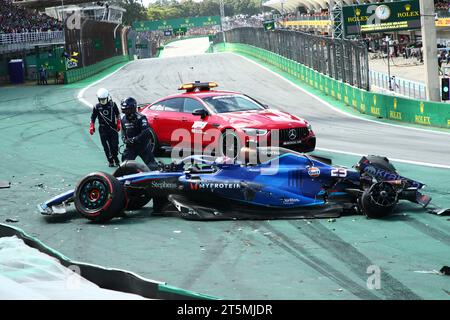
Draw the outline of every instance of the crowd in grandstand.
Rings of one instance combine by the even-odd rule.
[[[447,1],[435,1],[435,9],[438,10],[448,10],[450,7],[450,3]]]
[[[238,15],[231,17],[226,17],[223,22],[223,26],[224,30],[228,30],[233,28],[244,27],[262,27],[263,23],[263,21],[268,19],[270,15],[266,13],[267,14],[260,14],[251,16],[240,14],[242,15]]]
[[[0,33],[13,33],[36,32],[55,31],[62,30],[62,25],[59,21],[48,16],[40,13],[34,10],[26,9],[20,6],[13,4],[11,0],[2,0],[2,3],[0,7]]]

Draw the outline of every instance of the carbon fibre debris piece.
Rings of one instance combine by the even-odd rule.
[[[6,181],[0,180],[0,189],[6,188],[10,188],[11,184],[10,182]]]
[[[450,275],[450,267],[448,266],[444,266],[440,269],[440,273],[444,275]]]

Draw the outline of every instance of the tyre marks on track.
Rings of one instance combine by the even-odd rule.
[[[300,222],[290,221],[288,222],[315,243],[327,251],[333,256],[340,261],[365,283],[370,275],[366,273],[367,267],[376,264],[353,246],[327,228],[319,221],[307,225],[303,224],[299,230]],[[422,298],[407,287],[391,275],[385,270],[381,270],[381,289],[376,290],[388,299],[405,300],[417,300]]]
[[[325,261],[315,255],[307,249],[290,238],[267,222],[255,222],[251,224],[256,228],[264,228],[271,233],[263,233],[264,236],[277,246],[294,257],[307,266],[336,283],[344,289],[361,299],[368,300],[376,300],[380,299],[379,297],[365,287],[354,281]]]
[[[200,224],[196,223],[192,224],[193,232],[201,244],[203,244],[205,250],[201,252],[202,257],[188,270],[186,270],[184,279],[179,286],[186,289],[191,289],[199,278],[200,278],[207,272],[217,272],[217,269],[220,269],[221,273],[227,280],[229,284],[236,283],[236,290],[232,293],[246,297],[248,293],[255,292],[254,288],[248,287],[237,279],[239,270],[235,269],[230,270],[230,265],[233,267],[241,257],[242,252],[233,251],[233,258],[226,256],[226,252],[230,243],[235,245],[235,241],[239,241],[237,230],[245,227],[242,221],[237,221],[232,223],[228,229],[235,231],[225,232],[218,236],[214,234],[202,223]],[[220,288],[212,288],[219,291],[213,295],[220,296]],[[240,297],[233,296],[231,298],[235,299]],[[213,287],[214,283],[209,286]]]
[[[450,246],[450,238],[449,234],[446,233],[429,225],[422,222],[416,219],[408,217],[403,217],[402,221],[403,221],[410,226],[422,233],[434,239],[447,245],[448,246]]]
[[[197,263],[194,264],[190,269],[186,271],[186,275],[184,279],[179,286],[186,289],[190,289],[194,284],[207,270],[211,268],[214,263],[218,260],[228,246],[228,242],[226,240],[224,234],[216,238],[210,235],[206,228],[201,227],[198,231],[198,224],[193,222],[192,227],[194,228],[193,232],[198,239],[200,243],[204,244],[208,244],[207,249],[203,251],[202,256]],[[211,239],[215,239],[212,241],[211,243]]]

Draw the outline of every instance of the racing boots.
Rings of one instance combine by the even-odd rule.
[[[120,162],[117,156],[113,158],[114,165],[115,167],[119,167],[120,166]]]

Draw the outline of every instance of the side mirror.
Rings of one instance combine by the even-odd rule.
[[[269,109],[270,108],[269,105],[265,104],[263,104],[263,106],[265,109]]]
[[[208,116],[209,114],[207,110],[203,109],[197,109],[193,111],[192,114],[196,116],[200,116],[201,118],[202,119]]]

